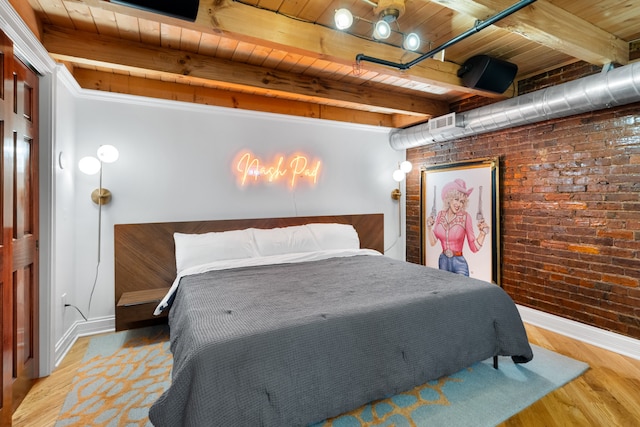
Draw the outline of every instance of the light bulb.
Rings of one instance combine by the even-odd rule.
[[[114,146],[110,145],[101,145],[98,149],[97,154],[100,161],[107,163],[112,163],[116,161],[119,157],[119,152]]]
[[[417,50],[420,46],[421,42],[420,37],[415,33],[410,33],[405,36],[403,43],[403,48],[406,50],[413,51]]]
[[[404,161],[400,163],[400,170],[406,174],[410,172],[412,169],[412,163],[408,161]]]
[[[398,169],[393,172],[393,178],[396,182],[400,182],[404,180],[405,176],[405,174],[402,170]]]
[[[390,35],[391,31],[390,25],[385,21],[384,20],[380,20],[375,23],[374,27],[373,38],[379,40],[383,39],[387,39]]]
[[[353,15],[348,9],[342,8],[335,11],[334,20],[336,27],[340,30],[344,30],[350,28],[353,22]]]
[[[84,173],[88,175],[93,175],[97,173],[101,168],[101,164],[98,159],[94,157],[89,156],[81,159],[78,164],[79,169]]]

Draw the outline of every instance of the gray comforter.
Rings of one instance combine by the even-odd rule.
[[[171,386],[152,406],[149,416],[155,426],[206,426],[237,427],[268,426],[301,426],[346,412],[374,400],[403,391],[497,355],[511,356],[517,362],[527,362],[533,357],[522,322],[514,303],[500,287],[470,278],[381,256],[355,256],[294,264],[283,264],[209,272],[182,278],[169,317],[174,363]]]

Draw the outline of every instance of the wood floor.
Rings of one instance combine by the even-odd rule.
[[[538,426],[552,427],[557,426],[592,426],[621,427],[640,426],[640,360],[622,356],[582,342],[526,324],[530,342],[535,344],[588,363],[591,367],[585,374],[540,400],[499,426],[503,427]],[[61,364],[51,375],[38,381],[13,416],[13,426],[22,427],[45,427],[54,425],[77,368],[83,357],[88,345],[89,338],[79,338]]]

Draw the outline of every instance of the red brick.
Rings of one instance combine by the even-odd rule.
[[[597,231],[597,235],[601,237],[611,237],[615,239],[619,239],[634,240],[634,231],[630,230],[614,230],[602,229]]]
[[[501,284],[517,303],[598,327],[640,339],[640,146],[637,141],[640,136],[640,103],[627,105],[497,132],[440,143],[408,150],[407,157],[416,164],[433,165],[487,157],[500,157],[500,209]],[[558,81],[599,72],[599,68],[582,63],[570,66],[520,82],[518,91],[532,91]],[[418,222],[410,223],[415,232],[407,235],[407,260],[419,262],[420,247],[419,228],[420,207],[418,177],[416,173],[416,184],[408,187],[407,210]],[[477,107],[472,98],[451,107],[453,111],[464,111]]]
[[[591,254],[596,254],[600,253],[600,249],[598,247],[585,245],[577,244],[569,244],[568,247],[569,250],[575,252]]]
[[[640,279],[616,275],[610,275],[606,274],[602,276],[604,281],[624,286],[632,287],[637,288],[640,284]]]

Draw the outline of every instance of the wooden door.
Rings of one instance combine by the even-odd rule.
[[[11,416],[28,391],[38,374],[38,257],[37,253],[38,239],[38,132],[37,119],[38,82],[37,75],[13,56],[11,43],[4,34],[0,34],[0,59],[2,63],[2,88],[0,92],[0,127],[2,131],[2,155],[0,159],[0,216],[2,224],[0,247],[0,282],[2,346],[2,406],[0,410],[0,426],[10,426]]]

